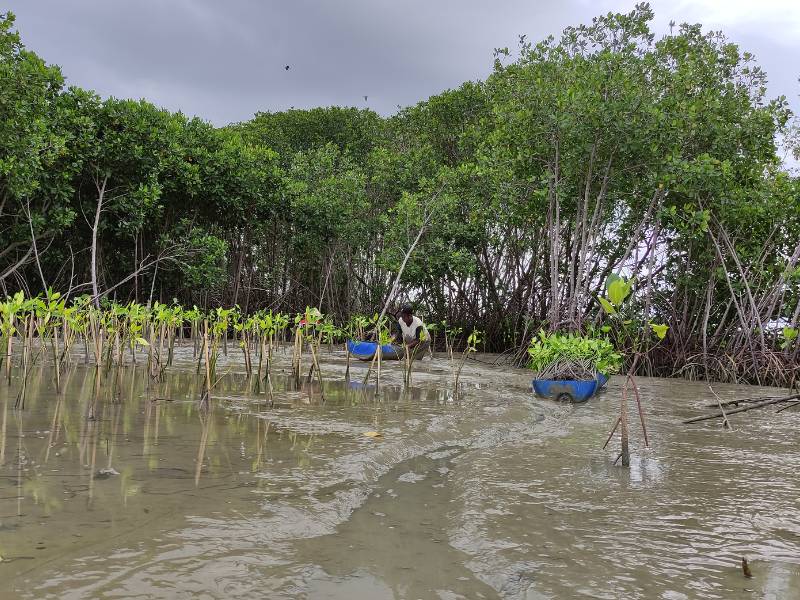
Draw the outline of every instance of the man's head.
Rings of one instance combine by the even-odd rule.
[[[413,311],[410,305],[407,304],[402,306],[400,313],[400,318],[408,325],[412,324],[413,316]]]

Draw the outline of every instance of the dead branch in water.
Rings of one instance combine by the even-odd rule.
[[[717,404],[722,414],[723,420],[723,428],[727,429],[731,429],[731,426],[724,409],[721,399],[718,394],[714,391],[712,386],[708,385],[709,389],[716,399],[717,400]]]
[[[737,406],[741,404],[748,404],[759,403],[767,400],[774,399],[780,399],[783,397],[773,396],[761,396],[763,397],[746,398],[742,399],[738,399],[727,401],[721,403],[723,407],[733,406]],[[710,408],[715,408],[719,406],[719,403],[710,403],[703,406]]]
[[[683,424],[689,424],[698,422],[722,417],[726,419],[730,415],[757,409],[783,402],[800,399],[800,394],[795,394],[793,395],[781,398],[771,398],[755,403],[724,412],[714,413],[714,414],[697,417],[683,421]]]

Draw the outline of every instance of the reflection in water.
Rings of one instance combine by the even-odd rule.
[[[150,381],[144,366],[105,370],[73,365],[62,372],[57,394],[52,370],[30,372],[25,411],[13,410],[21,374],[0,388],[0,597],[51,598],[119,597],[332,598],[791,598],[800,585],[800,528],[795,505],[799,492],[800,443],[795,433],[800,417],[789,410],[776,416],[765,411],[737,421],[733,432],[715,426],[683,427],[679,423],[702,405],[703,386],[657,380],[640,382],[653,449],[634,448],[630,472],[611,466],[614,452],[599,450],[615,413],[617,386],[583,406],[563,406],[531,399],[525,372],[508,373],[478,364],[465,373],[465,389],[457,396],[440,387],[449,375],[441,362],[423,362],[414,374],[419,386],[404,392],[400,369],[385,368],[382,390],[361,384],[361,364],[352,365],[353,379],[326,382],[324,404],[316,382],[299,384],[280,374],[280,359],[272,378],[273,391],[245,379],[233,362],[226,364],[209,412],[197,410],[201,381],[189,356],[176,349],[176,366],[160,381]],[[326,353],[322,360],[328,377],[344,371],[344,360]],[[743,554],[749,557],[755,578],[743,580],[738,563]],[[753,389],[729,387],[727,396],[753,395]],[[381,431],[381,439],[364,437],[366,431]]]

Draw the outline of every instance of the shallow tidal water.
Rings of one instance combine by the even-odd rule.
[[[464,369],[460,394],[453,395],[448,362],[440,357],[418,364],[412,389],[403,392],[401,367],[385,363],[380,392],[361,383],[367,365],[354,362],[348,382],[342,353],[323,353],[324,403],[315,382],[296,386],[286,375],[289,359],[279,354],[275,370],[273,404],[247,382],[232,351],[208,414],[197,409],[200,384],[187,349],[181,349],[162,382],[149,382],[143,366],[99,371],[78,363],[62,375],[62,393],[56,393],[52,369],[42,368],[30,374],[25,410],[14,410],[21,374],[13,371],[11,385],[0,379],[0,598],[106,598],[497,599],[603,598],[684,599],[800,599],[800,410],[770,408],[731,416],[733,431],[722,430],[718,420],[683,426],[681,420],[715,410],[704,406],[715,400],[704,383],[638,379],[651,447],[646,448],[631,404],[632,462],[630,471],[614,465],[619,441],[601,449],[618,412],[621,379],[584,405],[565,405],[533,398],[528,373],[472,360]],[[715,385],[722,400],[776,394],[776,390]],[[739,564],[745,555],[755,576],[746,580]]]

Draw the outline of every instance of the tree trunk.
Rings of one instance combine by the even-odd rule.
[[[96,307],[99,308],[99,293],[97,275],[97,247],[98,231],[101,213],[109,175],[105,175],[101,184],[95,179],[95,183],[98,193],[97,203],[92,231],[91,256],[91,279],[93,294],[93,301]]]

